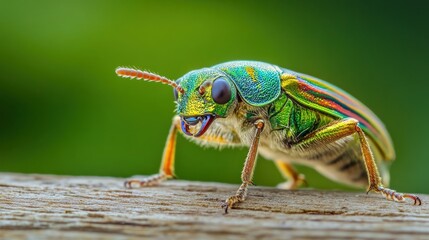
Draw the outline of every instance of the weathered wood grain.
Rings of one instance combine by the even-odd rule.
[[[422,194],[423,206],[415,206],[387,201],[377,194],[353,193],[334,191],[301,190],[288,191],[265,187],[251,187],[248,200],[225,215],[220,207],[221,201],[235,192],[238,186],[224,184],[181,181],[169,181],[161,186],[131,190],[122,188],[124,179],[101,177],[78,177],[43,175],[31,175],[2,173],[0,177],[0,238],[13,239],[140,239],[148,238],[165,239],[304,239],[308,238],[327,239],[429,239],[429,196]]]

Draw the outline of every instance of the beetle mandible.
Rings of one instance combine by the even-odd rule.
[[[366,190],[380,193],[390,200],[402,202],[407,198],[413,200],[414,205],[421,205],[421,200],[417,195],[400,193],[387,188],[389,181],[389,172],[386,164],[396,157],[391,139],[384,125],[370,109],[349,94],[337,87],[319,79],[270,64],[256,61],[232,61],[210,67],[192,71],[175,81],[152,73],[130,68],[117,68],[116,73],[120,76],[164,83],[174,87],[177,114],[173,119],[162,158],[162,162],[159,173],[141,180],[130,180],[125,182],[125,186],[130,188],[154,185],[174,176],[175,145],[177,132],[181,131],[185,137],[203,146],[247,146],[249,149],[241,176],[242,183],[235,195],[226,199],[222,206],[226,212],[236,204],[245,200],[248,187],[251,183],[258,153],[268,159],[273,160],[282,174],[288,181],[279,186],[288,189],[295,189],[305,182],[304,176],[296,171],[291,164],[302,164],[312,167],[330,179],[346,184],[359,187],[369,186]]]

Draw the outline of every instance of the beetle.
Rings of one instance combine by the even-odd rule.
[[[371,191],[380,193],[390,200],[402,202],[410,198],[415,205],[421,205],[421,200],[417,195],[400,193],[386,187],[389,181],[388,163],[395,159],[395,153],[391,138],[384,125],[372,111],[359,101],[343,90],[327,82],[308,75],[299,73],[267,63],[255,61],[231,61],[210,67],[192,71],[173,81],[159,75],[137,69],[120,67],[115,70],[118,76],[165,83],[173,87],[177,114],[173,119],[162,158],[162,162],[159,173],[141,180],[131,180],[124,182],[127,188],[151,186],[174,177],[175,144],[177,132],[182,132],[185,137],[200,145],[217,147],[230,146],[247,146],[249,149],[241,176],[242,183],[236,193],[222,203],[225,213],[236,204],[244,201],[247,195],[248,186],[252,184],[252,178],[258,154],[274,161],[281,173],[288,181],[279,186],[283,188],[295,189],[305,182],[305,177],[297,172],[292,164],[300,164],[312,167],[325,176],[337,182],[362,188],[368,186],[367,193]]]

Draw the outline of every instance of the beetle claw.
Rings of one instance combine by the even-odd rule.
[[[414,205],[422,205],[422,201],[421,201],[420,197],[417,196],[413,194],[403,194],[404,199],[405,198],[409,198],[413,200],[414,200],[413,206]]]
[[[224,213],[224,214],[228,214],[229,205],[228,205],[227,201],[223,201],[221,205],[221,208],[223,208],[225,212]]]

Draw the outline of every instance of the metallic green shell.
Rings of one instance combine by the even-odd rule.
[[[255,61],[234,61],[220,64],[212,67],[213,68],[221,71],[228,75],[238,89],[240,95],[245,102],[253,106],[263,106],[271,103],[278,98],[281,92],[281,88],[280,69],[273,65]]]
[[[290,141],[290,145],[301,140],[301,138],[306,136],[310,133],[328,124],[334,120],[334,118],[328,116],[320,113],[310,108],[304,107],[294,103],[292,99],[288,97],[286,93],[282,92],[278,99],[273,102],[269,107],[267,111],[269,120],[271,125],[272,131],[285,131],[285,140]]]
[[[395,153],[392,141],[389,134],[384,125],[381,121],[371,110],[358,100],[343,90],[329,83],[311,76],[299,73],[297,73],[287,69],[282,69],[284,73],[296,76],[296,78],[285,82],[286,86],[285,90],[286,94],[302,105],[307,107],[341,119],[348,117],[358,120],[361,127],[364,131],[375,144],[382,154],[384,160],[393,160],[395,157]]]

